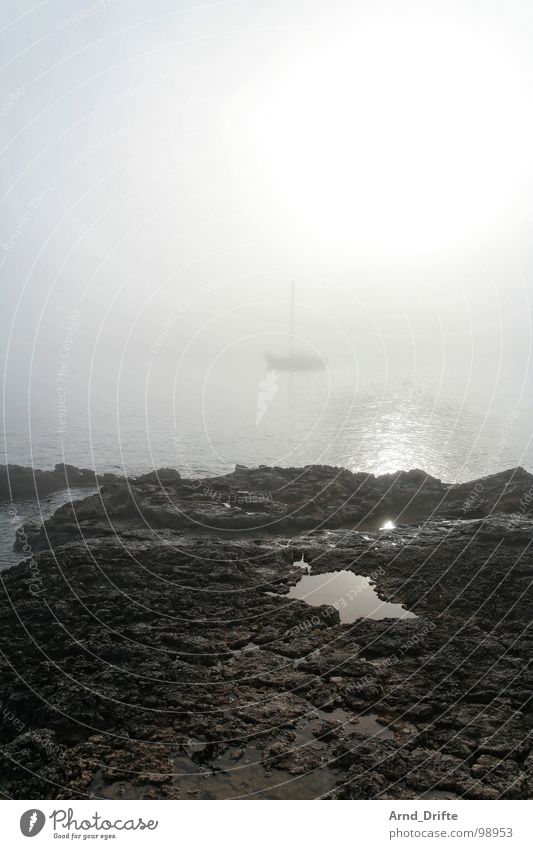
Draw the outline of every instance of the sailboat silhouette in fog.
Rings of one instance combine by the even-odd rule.
[[[294,343],[295,284],[293,280],[291,288],[290,322],[289,331],[289,349],[287,355],[279,355],[266,351],[265,356],[269,370],[286,371],[292,372],[315,371],[323,370],[326,366],[325,360],[314,354],[295,350]]]

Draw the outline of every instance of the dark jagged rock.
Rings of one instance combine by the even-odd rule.
[[[14,464],[0,465],[0,501],[12,501],[41,498],[54,492],[75,488],[90,487],[116,482],[119,478],[115,475],[107,473],[100,476],[90,469],[81,469],[68,464],[58,463],[53,470],[45,470],[35,469]]]
[[[24,530],[35,550],[68,541],[72,522],[76,521],[94,536],[101,525],[103,535],[108,535],[111,521],[113,529],[132,529],[141,526],[193,533],[221,533],[230,536],[238,532],[260,535],[272,535],[335,528],[378,529],[387,519],[398,523],[418,523],[439,518],[474,519],[496,513],[516,513],[518,517],[531,515],[533,503],[533,476],[519,468],[460,485],[445,484],[419,470],[415,470],[377,477],[326,466],[309,466],[302,469],[261,467],[251,470],[238,466],[235,471],[227,475],[197,480],[181,478],[175,470],[161,469],[133,479],[113,478],[92,498],[62,507],[46,524],[46,535],[32,523]]]
[[[98,494],[59,509],[45,528],[27,528],[32,557],[3,573],[4,589],[0,611],[1,784],[4,794],[17,798],[225,798],[251,795],[276,798],[531,798],[533,794],[533,744],[531,597],[533,524],[528,497],[533,478],[521,469],[450,487],[417,471],[379,477],[314,466],[299,470],[259,467],[201,481],[186,480],[166,471],[104,486]],[[335,607],[312,607],[286,595],[303,574],[298,563],[303,553],[314,574],[345,570],[371,577],[382,600],[404,604],[417,619],[359,619],[342,625]],[[379,531],[383,518],[403,522],[393,530]]]
[[[177,470],[170,468],[162,468],[142,475],[134,479],[136,485],[149,484],[155,484],[166,485],[174,483],[180,480],[181,476]]]

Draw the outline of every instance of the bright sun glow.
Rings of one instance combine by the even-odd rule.
[[[255,127],[261,160],[270,164],[268,178],[273,191],[298,225],[314,237],[339,249],[354,246],[372,251],[406,253],[433,250],[481,234],[510,209],[529,174],[533,134],[526,85],[517,62],[498,45],[458,26],[407,21],[386,24],[382,21],[361,28],[330,48],[316,51],[298,63],[260,110]]]

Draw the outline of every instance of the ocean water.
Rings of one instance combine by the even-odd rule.
[[[9,506],[2,503],[0,511],[0,571],[15,565],[30,555],[21,551],[15,551],[13,547],[16,535],[16,529],[29,519],[37,519],[42,522],[49,518],[60,506],[68,501],[74,501],[95,493],[96,489],[73,489],[69,491],[64,491],[53,493],[36,501],[28,500],[10,502]]]
[[[533,471],[533,406],[523,385],[495,379],[492,374],[464,384],[460,370],[439,381],[434,374],[404,370],[382,372],[343,366],[307,373],[294,374],[269,372],[262,356],[248,357],[189,362],[185,367],[165,367],[158,372],[141,365],[122,376],[121,382],[98,382],[98,391],[74,382],[67,385],[66,410],[59,418],[56,395],[45,385],[31,389],[26,408],[11,403],[6,409],[4,446],[6,462],[51,469],[56,462],[132,475],[163,466],[176,467],[186,477],[230,472],[236,464],[298,466],[316,462],[379,474],[417,467],[446,482],[465,481],[519,465]],[[21,519],[51,515],[66,499],[86,496],[87,490],[73,493],[57,493],[37,503],[23,502],[15,505]],[[6,567],[21,559],[12,549],[15,526],[5,504],[0,507],[0,566]]]
[[[121,382],[98,383],[98,391],[72,384],[67,387],[67,411],[59,420],[53,391],[33,390],[25,410],[15,404],[7,408],[5,431],[5,461],[49,469],[59,461],[103,471],[137,474],[163,465],[178,468],[184,476],[227,473],[237,464],[299,466],[316,462],[379,474],[417,467],[447,482],[464,481],[519,465],[533,470],[533,397],[528,388],[505,379],[496,384],[489,373],[485,382],[447,374],[445,380],[434,375],[404,371],[368,374],[352,367],[328,368],[323,371],[294,374],[269,372],[262,358],[243,358],[228,362],[189,363],[186,368],[167,369],[163,374],[142,366],[121,377]]]

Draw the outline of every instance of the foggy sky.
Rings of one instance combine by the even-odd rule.
[[[266,178],[265,152],[253,146],[249,116],[309,52],[371,17],[404,7],[405,13],[443,15],[496,34],[518,57],[524,76],[533,75],[533,10],[529,2],[368,3],[283,0],[208,3],[159,0],[65,0],[38,3],[4,0],[0,13],[2,67],[0,91],[1,179],[0,222],[1,346],[7,405],[12,412],[56,394],[57,370],[73,313],[80,313],[72,353],[70,379],[88,392],[89,382],[112,397],[120,381],[143,380],[149,365],[170,380],[182,355],[208,362],[236,340],[251,336],[243,350],[258,352],[287,327],[289,281],[297,279],[299,331],[331,359],[350,360],[349,343],[357,348],[358,366],[370,369],[379,361],[408,374],[429,370],[448,379],[486,387],[488,393],[511,388],[518,397],[528,391],[532,277],[531,186],[525,184],[520,199],[481,237],[432,252],[399,256],[355,249],[333,250],[292,217]],[[506,376],[502,385],[496,381],[498,370]]]

